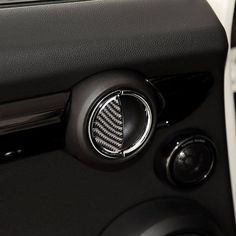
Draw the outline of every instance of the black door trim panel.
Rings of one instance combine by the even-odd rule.
[[[99,1],[90,1],[32,6],[5,8],[0,9],[0,102],[8,101],[57,92],[64,91],[81,80],[88,76],[101,71],[120,68],[137,70],[149,77],[157,76],[161,74],[171,74],[179,72],[192,72],[196,70],[196,62],[203,71],[208,70],[212,60],[225,60],[227,41],[224,30],[208,3],[203,0],[180,0],[176,1],[154,0],[109,0]]]
[[[225,128],[224,105],[224,69],[228,46],[224,29],[213,11],[205,0],[96,0],[90,1],[61,3],[15,7],[0,8],[0,105],[35,98],[65,91],[72,92],[66,116],[62,123],[24,131],[23,139],[20,132],[13,133],[0,137],[2,146],[0,153],[8,153],[8,148],[14,152],[25,151],[28,158],[23,158],[18,161],[4,162],[0,167],[0,234],[5,236],[12,235],[72,235],[97,236],[114,219],[133,206],[152,199],[172,197],[196,201],[209,213],[225,235],[235,235],[235,226],[228,163]],[[122,168],[106,171],[94,168],[89,163],[80,161],[89,157],[78,149],[74,159],[67,149],[50,152],[52,146],[61,149],[68,146],[68,141],[64,142],[64,134],[68,127],[68,121],[76,112],[80,115],[89,114],[89,105],[85,102],[80,109],[75,103],[81,100],[82,92],[73,97],[75,85],[79,87],[86,83],[93,77],[101,76],[106,72],[122,69],[140,74],[133,84],[147,80],[160,89],[167,106],[174,108],[176,114],[187,105],[181,102],[175,104],[169,103],[167,98],[173,102],[173,94],[179,93],[178,86],[185,92],[181,85],[185,75],[208,74],[210,79],[210,86],[194,86],[195,92],[190,94],[196,99],[185,94],[191,103],[199,98],[198,94],[204,95],[202,100],[189,112],[180,118],[175,118],[171,124],[153,129],[153,135],[140,152]],[[166,156],[165,150],[173,150],[174,144],[194,135],[208,137],[215,145],[214,166],[207,180],[197,185],[185,188],[174,185],[163,175],[163,179],[158,176],[156,163],[165,164]],[[118,89],[127,89],[127,85],[121,83],[121,77],[117,77],[118,85],[113,87],[108,91],[105,85],[100,98]],[[171,85],[171,90],[160,88],[161,78],[172,78],[178,85]],[[96,80],[93,87],[85,94],[91,99],[104,80],[103,76],[100,82]],[[37,145],[41,148],[44,154],[34,156]],[[83,128],[86,132],[85,140],[89,136],[86,122]],[[101,158],[95,149],[91,149],[96,158]],[[100,95],[91,106],[91,110],[99,99]],[[74,122],[72,128],[77,129],[78,123]],[[182,234],[193,233],[185,230]]]

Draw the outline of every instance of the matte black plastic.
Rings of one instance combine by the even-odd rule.
[[[167,199],[155,200],[138,205],[128,210],[113,220],[113,221],[104,231],[100,236],[169,236],[194,235],[221,236],[225,235],[219,228],[217,224],[206,210],[194,202],[189,201],[185,199]]]

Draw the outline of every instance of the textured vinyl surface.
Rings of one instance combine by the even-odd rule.
[[[150,77],[162,74],[183,73],[196,71],[196,62],[201,70],[206,71],[211,61],[222,58],[222,51],[226,46],[226,39],[223,27],[219,27],[219,23],[213,12],[204,0],[180,0],[176,1],[160,0],[97,0],[91,1],[7,8],[0,8],[0,102],[19,99],[68,89],[73,85],[88,76],[101,71],[120,68],[136,70]]]
[[[211,9],[204,0],[103,0],[67,3],[15,8],[0,8],[0,102],[19,99],[69,89],[73,85],[88,76],[101,71],[120,68],[135,70],[142,73],[147,77],[190,72],[208,72],[214,77],[214,83],[205,101],[191,114],[183,120],[170,127],[156,130],[152,140],[131,165],[119,171],[106,171],[96,170],[84,164],[62,151],[47,153],[0,166],[0,236],[97,236],[116,216],[135,204],[158,197],[181,197],[195,200],[209,211],[227,236],[235,235],[235,227],[228,169],[224,114],[223,87],[224,65],[227,52],[227,43],[224,30]],[[169,141],[186,130],[196,130],[202,130],[215,142],[217,149],[217,162],[211,178],[203,185],[187,191],[182,191],[160,181],[155,174],[153,166],[154,160],[161,157],[161,148]]]

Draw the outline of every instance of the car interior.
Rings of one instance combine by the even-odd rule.
[[[5,236],[230,236],[236,235],[235,212],[236,197],[234,193],[236,181],[232,177],[236,172],[229,156],[229,136],[226,128],[227,112],[225,101],[225,69],[229,50],[232,56],[232,83],[236,82],[236,14],[232,29],[232,41],[228,40],[225,28],[211,5],[205,0],[85,0],[81,1],[59,0],[0,0],[0,235]]]

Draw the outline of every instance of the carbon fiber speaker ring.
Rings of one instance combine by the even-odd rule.
[[[151,139],[156,129],[159,116],[163,108],[163,100],[161,95],[158,90],[151,85],[144,76],[132,71],[122,70],[114,70],[96,74],[83,80],[73,88],[67,115],[67,121],[65,143],[65,150],[70,154],[86,164],[92,167],[107,171],[113,171],[133,165],[137,159],[142,157],[151,147]]]
[[[137,153],[144,143],[150,132],[152,125],[152,112],[148,103],[142,95],[132,90],[118,90],[107,95],[98,102],[92,111],[89,119],[88,128],[88,133],[90,141],[95,150],[101,154],[104,157],[111,159],[121,159],[129,157],[134,153]]]

